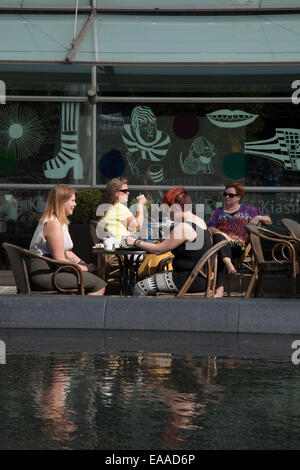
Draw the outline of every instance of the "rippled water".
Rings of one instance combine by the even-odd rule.
[[[164,449],[168,450],[225,449],[299,449],[300,445],[300,367],[291,363],[291,344],[294,338],[271,335],[258,337],[230,335],[127,333],[82,332],[0,331],[0,340],[6,347],[5,359],[0,364],[0,449]]]

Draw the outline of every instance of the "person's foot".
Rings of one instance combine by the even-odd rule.
[[[219,286],[216,290],[215,293],[214,298],[222,298],[224,294],[224,288],[223,286]]]
[[[234,267],[228,271],[228,275],[230,276],[236,274],[237,272],[235,268]]]

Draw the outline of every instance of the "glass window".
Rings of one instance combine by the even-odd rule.
[[[136,9],[145,7],[152,8],[176,8],[184,10],[189,8],[212,7],[241,6],[247,7],[260,6],[286,6],[299,5],[299,0],[189,0],[185,6],[181,0],[143,0],[145,1],[137,0],[122,0],[122,8],[136,8]],[[120,0],[97,0],[97,6],[104,8],[120,8]]]
[[[75,184],[86,184],[90,182],[91,139],[91,114],[90,105],[86,103],[65,102],[61,103],[44,103],[21,102],[0,105],[0,183],[37,184],[43,183],[54,184],[60,183]]]
[[[6,84],[6,96],[20,95],[57,96],[87,96],[87,91],[90,87],[90,80],[91,74],[89,66],[61,65],[39,65],[17,64],[3,65],[0,65],[0,79]]]
[[[260,66],[214,66],[193,66],[178,67],[168,66],[131,66],[97,67],[99,88],[102,95],[115,96],[133,95],[140,96],[183,96],[211,97],[224,96],[229,97],[252,96],[275,97],[291,96],[291,83],[300,78],[300,66]]]
[[[5,0],[4,4],[7,5],[14,7],[20,7],[22,8],[34,6],[46,6],[51,7],[55,6],[62,7],[66,6],[68,7],[72,7],[75,9],[76,4],[76,0],[20,0]],[[90,6],[90,0],[78,0],[78,6]]]
[[[131,184],[156,185],[217,186],[236,179],[248,186],[300,186],[300,127],[297,123],[299,110],[297,106],[291,103],[279,104],[256,103],[250,104],[205,104],[153,103],[138,104],[130,103],[103,103],[98,105],[97,120],[97,184],[105,184],[111,177],[126,176]]]
[[[8,259],[2,245],[3,242],[9,242],[28,249],[34,231],[44,209],[45,203],[49,190],[9,189],[4,190],[0,189],[0,269],[9,269]]]

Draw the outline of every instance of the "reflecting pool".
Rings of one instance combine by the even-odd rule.
[[[300,449],[300,366],[292,362],[292,343],[298,338],[288,335],[245,335],[225,334],[87,331],[44,330],[0,330],[0,449],[99,449],[140,450],[154,449],[177,450],[224,449]]]

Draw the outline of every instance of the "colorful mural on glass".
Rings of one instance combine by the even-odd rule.
[[[153,103],[151,107],[147,105],[127,105],[101,108],[99,127],[100,131],[99,139],[101,150],[98,161],[101,175],[98,181],[102,182],[107,173],[103,171],[102,159],[109,154],[116,151],[124,158],[125,166],[122,170],[122,174],[130,179],[131,184],[181,184],[200,185],[223,184],[227,179],[248,179],[246,184],[251,184],[251,174],[255,175],[255,185],[260,179],[256,169],[265,161],[268,166],[268,161],[272,160],[289,172],[298,172],[300,168],[298,161],[300,129],[276,127],[279,121],[276,116],[278,108],[269,111],[269,105],[254,105],[241,107],[213,108],[212,105],[178,104]],[[271,131],[273,125],[277,136],[264,140],[258,140],[254,137]],[[105,121],[113,115],[118,116],[120,126],[112,125],[108,127]],[[286,112],[280,114],[281,118],[290,114]]]
[[[221,185],[229,179],[244,179],[248,186],[265,186],[271,177],[264,177],[270,172],[273,181],[276,172],[276,184],[286,186],[300,184],[300,130],[297,126],[296,106],[289,104],[274,104],[244,105],[239,109],[233,105],[226,108],[213,105],[152,103],[151,105],[117,104],[107,103],[105,108],[99,106],[97,128],[97,184],[106,184],[107,180],[116,176],[126,176],[132,184],[146,184]],[[0,172],[1,182],[18,183],[42,183],[63,181],[70,184],[89,181],[90,171],[83,175],[83,162],[86,169],[91,155],[91,120],[80,103],[67,102],[63,103],[24,104],[24,103],[0,105]]]
[[[46,161],[44,164],[43,169],[45,177],[51,179],[62,179],[66,177],[70,169],[73,169],[74,180],[79,180],[83,179],[83,162],[78,150],[79,113],[80,107],[79,103],[66,102],[61,104],[61,133],[60,140],[61,144],[60,149],[56,157]]]
[[[20,160],[26,160],[34,154],[38,152],[44,139],[44,125],[43,121],[34,109],[28,105],[11,104],[0,107],[0,174],[8,176],[14,173],[18,166]]]
[[[275,132],[275,136],[269,139],[245,143],[245,152],[261,157],[270,159],[278,163],[287,170],[298,171],[300,170],[300,129],[286,128],[276,128]]]
[[[238,110],[221,109],[206,115],[209,120],[215,125],[219,127],[228,128],[235,128],[245,126],[253,122],[259,115],[250,114],[246,112]]]
[[[153,162],[160,162],[166,155],[168,151],[170,143],[170,136],[157,128],[157,121],[155,116],[150,107],[144,106],[136,106],[131,113],[131,124],[124,124],[122,131],[122,139],[127,148],[126,158],[131,172],[134,176],[140,174],[139,163],[142,160],[147,160]],[[153,181],[158,182],[163,179],[163,166],[157,165],[154,170],[149,164],[147,174]]]
[[[214,169],[212,161],[212,157],[215,157],[214,147],[205,137],[201,136],[195,138],[191,145],[187,157],[183,162],[183,152],[180,153],[180,165],[183,172],[184,173],[192,175],[201,174],[210,174],[214,173]]]

